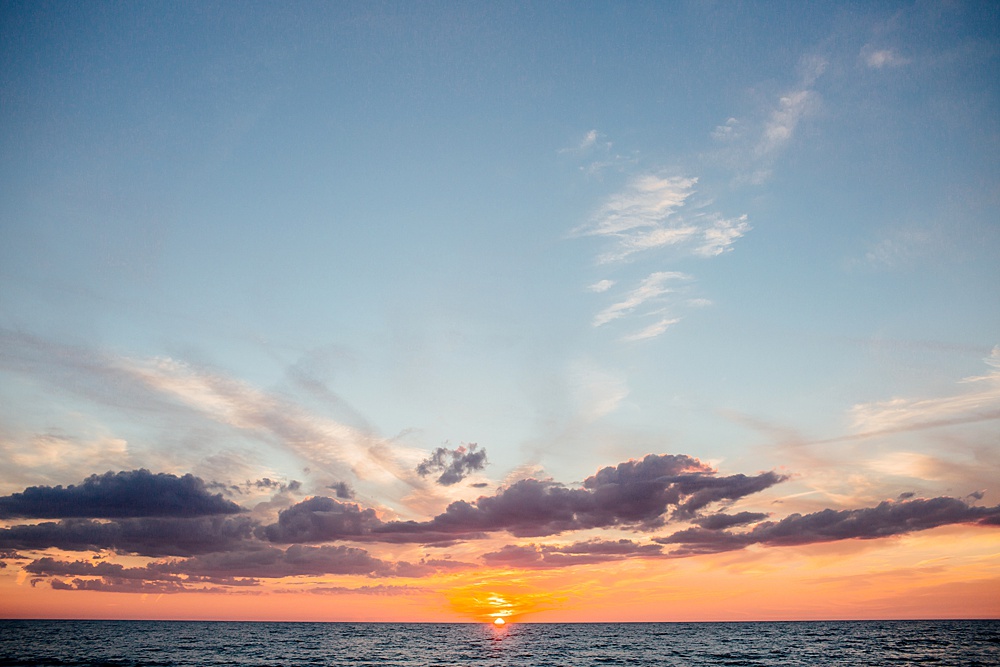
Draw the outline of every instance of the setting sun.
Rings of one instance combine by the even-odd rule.
[[[503,618],[502,618],[497,617],[493,622],[493,624],[497,626],[501,626],[505,625],[505,622]]]

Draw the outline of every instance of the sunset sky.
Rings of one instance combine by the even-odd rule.
[[[1000,4],[993,2],[48,3],[3,1],[0,5],[0,617],[520,622],[1000,617]]]

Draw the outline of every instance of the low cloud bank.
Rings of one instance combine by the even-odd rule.
[[[956,498],[938,497],[930,499],[909,499],[897,501],[884,501],[875,507],[849,510],[825,510],[804,515],[798,513],[790,515],[779,521],[764,521],[745,532],[735,533],[724,530],[726,522],[719,522],[716,528],[707,521],[700,527],[683,530],[655,541],[664,545],[680,545],[670,554],[676,557],[736,550],[755,544],[770,546],[794,546],[850,539],[876,539],[956,524],[1000,525],[1000,507],[976,507]]]
[[[0,516],[12,525],[0,529],[0,565],[23,569],[34,585],[44,581],[58,589],[173,593],[210,587],[253,589],[264,579],[305,576],[418,577],[477,566],[444,558],[413,562],[385,560],[360,547],[329,543],[413,543],[442,547],[502,533],[518,538],[546,538],[582,530],[611,529],[652,532],[676,522],[691,527],[641,543],[632,539],[592,539],[564,544],[509,544],[481,556],[481,562],[492,567],[542,569],[639,559],[687,557],[743,549],[752,545],[782,547],[850,539],[875,539],[957,524],[1000,527],[1000,507],[974,506],[983,493],[972,493],[965,500],[947,497],[925,499],[906,494],[869,508],[793,514],[776,521],[759,512],[725,513],[729,504],[786,480],[776,472],[725,475],[689,455],[650,455],[603,468],[574,488],[552,480],[524,479],[472,501],[453,502],[443,512],[424,521],[384,521],[375,510],[347,500],[351,490],[344,482],[331,487],[339,498],[313,496],[280,511],[276,522],[262,525],[238,505],[206,490],[218,486],[189,475],[154,474],[146,470],[93,475],[77,486],[35,487],[0,498]],[[131,567],[104,560],[107,551],[153,559],[145,565]],[[51,548],[69,552],[101,552],[90,559],[64,560],[36,552]],[[456,458],[467,470],[471,447]]]

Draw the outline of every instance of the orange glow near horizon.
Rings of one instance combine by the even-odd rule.
[[[482,622],[494,627],[525,622],[573,622],[987,618],[1000,618],[1000,531],[954,525],[897,538],[846,541],[785,548],[758,547],[713,555],[673,559],[635,559],[565,568],[531,569],[469,569],[421,578],[382,580],[382,588],[347,577],[267,579],[259,586],[169,594],[55,590],[46,582],[34,582],[18,564],[0,570],[0,618],[64,618],[99,619],[408,622]],[[52,553],[53,558],[73,558],[72,554]]]

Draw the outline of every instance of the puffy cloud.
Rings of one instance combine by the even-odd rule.
[[[141,469],[133,471],[90,476],[79,485],[49,487],[45,486],[28,487],[23,493],[16,493],[0,498],[0,518],[84,518],[159,517],[192,517],[243,512],[239,506],[223,498],[221,494],[210,494],[202,480],[190,474],[180,477],[165,473],[152,474],[149,470]]]
[[[372,509],[362,509],[359,505],[352,503],[343,503],[328,497],[316,496],[296,504],[280,512],[277,523],[257,529],[258,536],[275,543],[316,542],[365,537],[371,534],[373,528],[384,524]]]
[[[336,497],[342,499],[351,499],[355,497],[355,491],[347,482],[341,481],[330,485],[327,487],[335,492]]]
[[[896,501],[885,501],[874,507],[851,510],[836,510],[828,509],[804,515],[795,513],[777,522],[768,521],[759,523],[747,532],[735,533],[714,529],[712,522],[702,522],[702,527],[683,530],[664,538],[656,538],[657,543],[681,545],[670,555],[679,556],[741,549],[752,544],[762,544],[770,546],[790,546],[851,539],[875,539],[955,524],[1000,525],[1000,506],[990,508],[971,506],[960,500],[948,497]],[[718,522],[719,527],[726,527],[723,522]]]
[[[488,463],[485,449],[478,450],[476,442],[467,446],[462,445],[453,450],[442,447],[437,448],[430,457],[419,463],[416,470],[419,475],[424,476],[434,473],[441,473],[437,480],[439,484],[447,486],[457,483],[472,473],[483,469]]]
[[[718,476],[710,466],[685,455],[650,455],[639,461],[627,461],[615,467],[605,467],[583,482],[583,488],[569,488],[550,480],[522,479],[500,490],[494,496],[482,496],[473,502],[459,501],[450,504],[444,512],[425,522],[407,521],[382,522],[371,510],[362,510],[356,505],[318,496],[280,512],[278,522],[257,531],[261,536],[273,542],[315,542],[342,539],[373,541],[429,543],[472,538],[491,532],[505,531],[519,537],[538,537],[576,530],[617,526],[648,530],[664,525],[668,509],[681,518],[695,517],[701,509],[717,501],[738,499],[783,481],[784,477],[768,471],[752,477],[742,475]]]
[[[85,519],[66,519],[59,522],[48,522],[32,525],[17,525],[0,530],[0,549],[19,549],[32,550],[52,547],[70,551],[110,549],[147,556],[184,556],[232,549],[252,536],[254,523],[249,517],[147,518],[122,519],[108,522]]]

